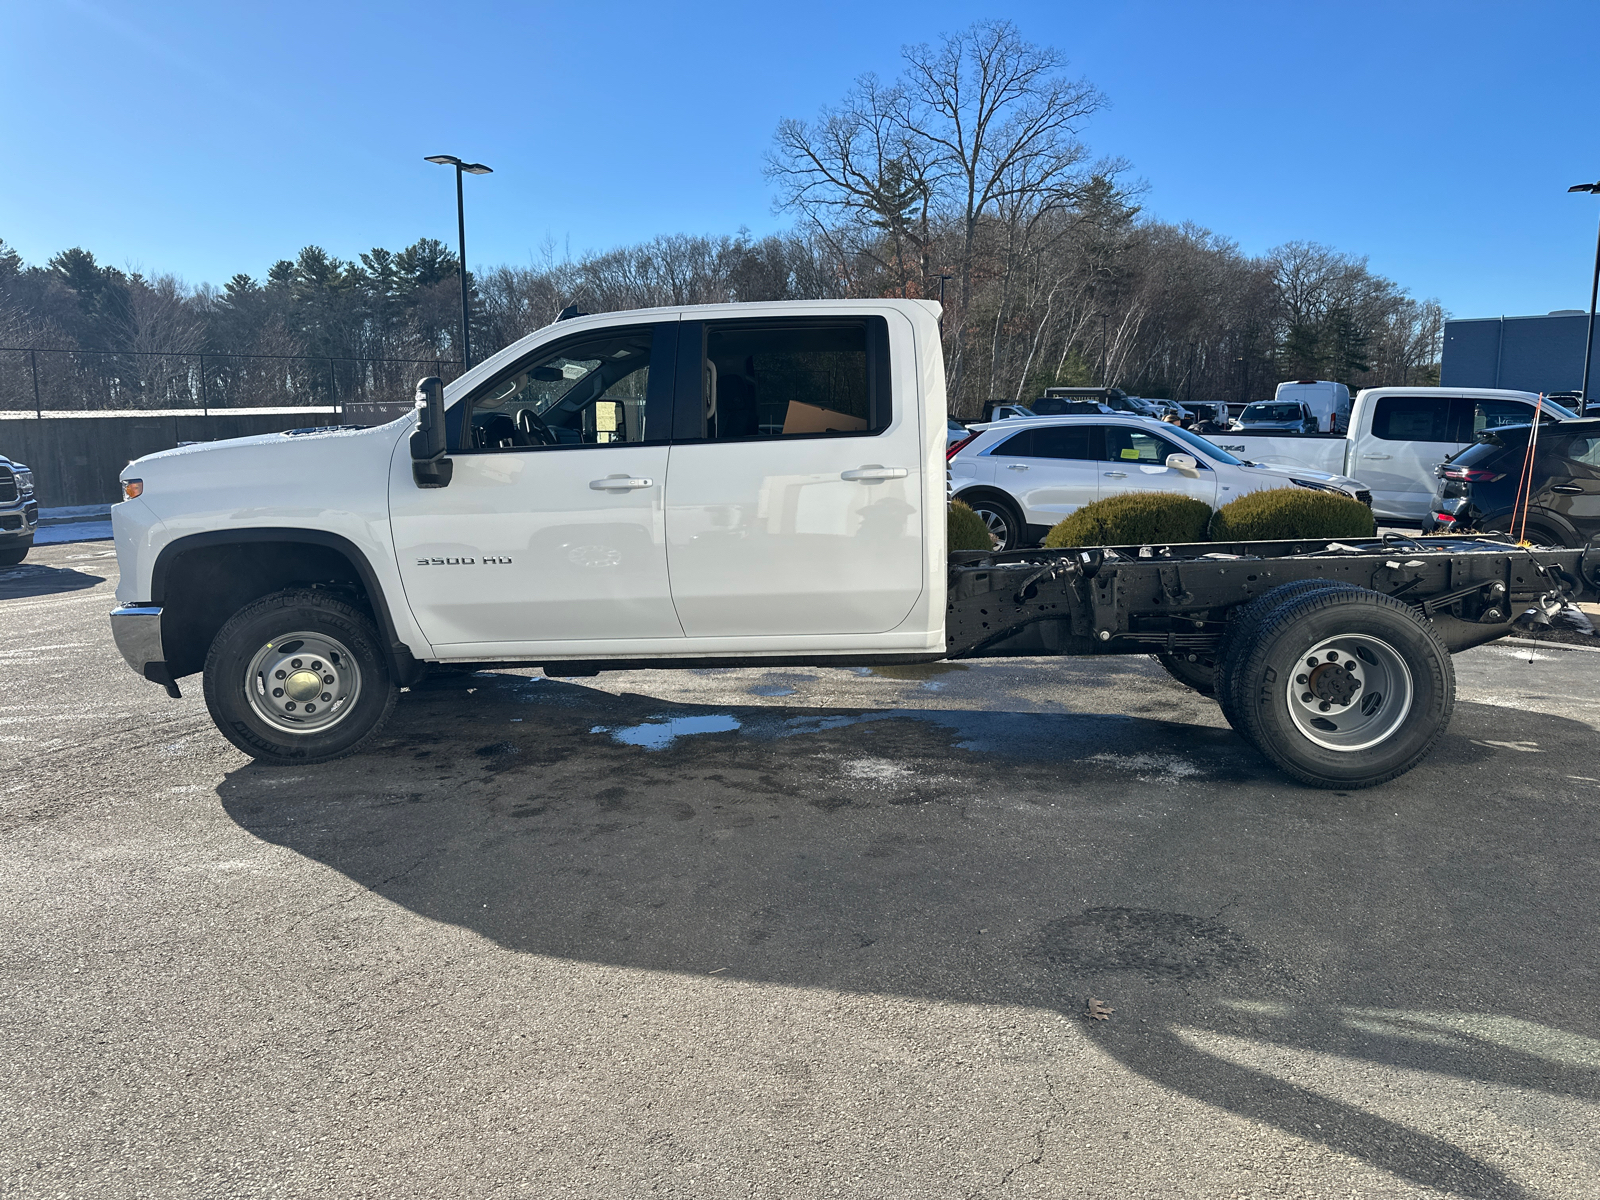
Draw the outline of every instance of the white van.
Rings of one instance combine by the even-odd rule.
[[[1281,403],[1298,403],[1306,405],[1317,419],[1317,432],[1338,433],[1348,429],[1351,409],[1351,397],[1346,385],[1331,381],[1300,380],[1280,383],[1276,390],[1274,400]]]

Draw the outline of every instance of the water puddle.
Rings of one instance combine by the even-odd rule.
[[[616,730],[605,726],[594,726],[590,733],[609,733],[613,740],[623,744],[639,746],[651,750],[663,750],[681,736],[738,731],[742,723],[731,715],[713,714],[709,715],[667,718],[661,721],[652,721]]]

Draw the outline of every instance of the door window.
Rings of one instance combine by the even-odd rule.
[[[459,450],[463,452],[636,444],[667,441],[676,325],[633,325],[587,333],[566,341],[543,346],[473,393],[466,403]]]
[[[1169,454],[1180,452],[1178,448],[1165,439],[1135,428],[1123,426],[1105,426],[1106,442],[1106,458],[1111,461],[1150,465],[1164,465],[1166,458]]]
[[[1372,428],[1373,436],[1381,440],[1400,441],[1444,442],[1471,440],[1454,436],[1451,419],[1453,398],[1441,396],[1385,396],[1378,399],[1375,405]]]
[[[1088,426],[1059,426],[1035,428],[1022,431],[1007,440],[989,453],[997,456],[1085,460],[1099,460],[1099,448],[1095,444],[1098,427]]]
[[[1513,401],[1490,399],[1479,399],[1475,401],[1466,401],[1462,407],[1471,406],[1471,426],[1454,440],[1469,441],[1485,430],[1511,425],[1527,425],[1532,423],[1533,411],[1531,406]]]
[[[883,318],[700,322],[683,322],[681,343],[699,343],[699,354],[681,352],[674,440],[736,440],[785,437],[873,435],[888,427],[891,415],[886,324]],[[698,357],[698,379],[688,375],[688,364]]]

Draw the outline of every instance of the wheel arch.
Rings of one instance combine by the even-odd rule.
[[[202,669],[212,637],[233,614],[253,600],[291,586],[327,587],[368,612],[387,648],[396,679],[405,685],[419,673],[422,666],[399,637],[383,587],[366,554],[347,538],[329,531],[289,527],[260,527],[200,532],[173,540],[160,551],[152,568],[150,603],[162,607],[162,640],[170,677],[177,679]]]

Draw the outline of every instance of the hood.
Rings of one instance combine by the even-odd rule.
[[[1252,463],[1242,468],[1249,471],[1259,472],[1324,484],[1348,491],[1363,490],[1365,485],[1349,477],[1304,467],[1276,464]]]

